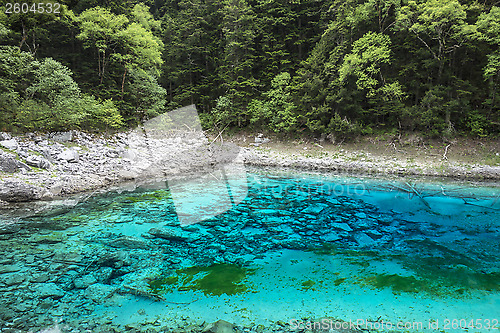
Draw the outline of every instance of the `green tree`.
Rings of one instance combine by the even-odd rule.
[[[131,103],[134,107],[134,113],[138,115],[142,119],[149,119],[167,111],[165,108],[166,102],[166,95],[167,93],[165,89],[159,85],[157,75],[153,72],[148,72],[138,68],[133,68],[130,72],[130,82],[126,91],[125,92],[125,100],[131,99]]]
[[[433,78],[432,85],[436,85],[449,86],[454,84],[454,75],[453,71],[457,68],[451,68],[450,73],[444,75],[445,65],[455,62],[453,58],[456,54],[457,49],[461,47],[466,40],[465,35],[467,13],[463,5],[456,0],[428,0],[424,1],[410,1],[399,9],[397,16],[397,28],[411,33],[425,48],[431,56],[434,61],[424,67],[432,69],[428,76]],[[453,129],[452,116],[453,110],[449,108],[444,111],[445,123],[448,125],[445,131],[449,134]],[[446,98],[445,103],[450,102],[453,98],[454,89],[447,91],[451,94]]]
[[[219,74],[222,83],[221,87],[225,95],[230,97],[237,110],[242,110],[249,100],[251,96],[255,94],[253,90],[258,86],[258,82],[253,76],[252,70],[255,64],[254,45],[254,40],[256,32],[254,16],[252,9],[245,0],[225,0],[223,3],[222,13],[223,55],[219,69]],[[238,126],[243,125],[246,121],[241,111],[234,115],[237,119]]]
[[[297,129],[299,124],[299,116],[296,111],[296,107],[292,99],[291,90],[291,77],[289,73],[284,72],[279,74],[272,80],[271,89],[263,94],[264,100],[255,99],[249,104],[248,111],[251,117],[250,122],[255,125],[261,128],[267,128],[275,132],[284,133],[291,132]]]
[[[45,58],[42,63],[37,61],[33,64],[36,68],[33,82],[26,90],[28,99],[35,99],[47,104],[53,106],[61,99],[68,100],[79,98],[81,93],[77,83],[73,80],[71,71],[69,69],[58,62],[50,58]]]
[[[499,125],[498,120],[500,117],[500,103],[498,100],[497,94],[499,85],[500,71],[500,7],[492,7],[488,13],[482,13],[476,23],[478,32],[478,36],[480,40],[485,41],[491,46],[491,50],[487,57],[487,63],[484,69],[484,78],[488,81],[490,90],[489,97],[486,101],[489,110],[486,118],[492,119],[488,125]],[[479,116],[475,116],[475,119],[471,119],[471,122],[475,122],[477,124],[483,123],[481,127],[482,129],[487,121]]]
[[[439,65],[439,68],[436,80],[437,85],[441,83],[443,69],[445,64],[454,50],[462,45],[465,39],[463,30],[465,26],[466,14],[465,8],[456,0],[427,0],[425,1],[409,1],[407,5],[400,7],[397,18],[397,26],[410,32],[422,43]]]
[[[19,108],[15,125],[20,128],[27,130],[58,130],[91,126],[90,128],[100,128],[119,127],[123,125],[121,117],[111,101],[106,101],[100,105],[94,98],[82,94],[69,69],[51,58],[46,58],[42,62],[34,61],[32,65],[34,69],[34,77],[33,82],[26,90],[26,98]]]
[[[131,69],[144,69],[148,68],[153,70],[157,75],[159,67],[162,63],[161,51],[160,51],[163,46],[160,40],[155,37],[151,32],[147,30],[140,24],[135,22],[130,24],[127,28],[120,32],[119,36],[122,41],[124,52],[122,53],[114,53],[113,56],[117,61],[121,63],[124,69],[121,84],[121,89],[122,95],[124,90],[126,75]]]
[[[30,53],[22,51],[17,47],[11,46],[0,46],[0,128],[7,130],[12,124],[16,117],[16,113],[23,98],[25,90],[30,84],[32,78],[33,64],[32,66],[33,57]]]
[[[163,76],[161,80],[168,93],[169,108],[174,108],[188,104],[197,104],[200,110],[208,111],[215,106],[217,98],[225,93],[220,88],[221,82],[218,71],[222,54],[221,46],[222,42],[220,27],[221,15],[220,9],[223,5],[219,2],[211,0],[182,0],[180,1],[166,1],[161,10],[163,14],[162,23],[165,48],[164,55]]]
[[[117,53],[121,43],[121,37],[125,28],[129,21],[125,15],[114,15],[109,9],[98,7],[86,10],[78,16],[77,20],[80,25],[81,31],[76,37],[84,42],[84,48],[94,48],[97,62],[97,72],[99,79],[99,83],[102,84],[106,74],[110,60],[115,53]]]
[[[131,20],[122,14],[118,16],[105,8],[98,7],[86,10],[78,16],[81,32],[77,37],[84,42],[84,47],[94,49],[96,53],[98,73],[100,88],[105,92],[95,91],[96,95],[113,99],[121,109],[122,114],[128,122],[134,123],[148,115],[154,115],[161,111],[164,102],[154,101],[148,105],[153,109],[144,111],[144,107],[149,104],[144,102],[144,84],[155,92],[154,96],[164,98],[164,94],[160,93],[163,89],[158,86],[157,79],[160,73],[160,67],[162,63],[162,54],[163,44],[160,39],[153,34],[153,30],[160,31],[159,24],[149,12],[149,8],[142,4],[137,4],[131,11]],[[128,74],[134,72],[133,83],[127,84]],[[104,79],[108,80],[104,87]],[[156,84],[153,88],[152,84]]]

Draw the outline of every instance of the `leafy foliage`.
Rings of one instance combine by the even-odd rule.
[[[291,91],[291,77],[289,73],[284,72],[279,74],[272,80],[271,89],[263,94],[264,101],[256,99],[250,102],[248,109],[251,116],[251,123],[257,125],[261,128],[268,128],[275,132],[290,132],[297,129],[299,121],[296,111],[296,107],[292,100]]]
[[[205,126],[219,130],[227,126],[238,128],[249,127],[283,134],[300,132],[346,139],[374,131],[420,131],[430,136],[450,136],[458,133],[482,136],[499,134],[500,104],[498,94],[500,71],[500,8],[493,3],[452,0],[222,0],[193,0],[137,1],[129,2],[89,0],[72,2],[63,0],[61,14],[0,13],[0,39],[4,45],[0,47],[0,129],[52,130],[70,127],[102,130],[136,124],[174,108],[190,104],[197,104]]]

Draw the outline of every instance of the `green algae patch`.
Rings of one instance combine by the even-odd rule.
[[[346,278],[338,278],[340,279],[336,279],[334,282],[334,285],[337,286],[338,286],[346,281]]]
[[[171,286],[176,284],[178,281],[178,277],[176,276],[168,276],[170,277],[166,277],[154,280],[148,282],[148,285],[152,292],[156,294],[166,289],[165,287]]]
[[[452,254],[441,257],[427,257],[417,260],[407,261],[403,263],[405,268],[415,271],[422,280],[428,281],[431,290],[437,295],[445,296],[455,292],[457,296],[462,296],[466,297],[476,291],[480,291],[495,292],[500,291],[500,272],[485,272],[483,268],[471,260],[454,254]]]
[[[151,201],[162,201],[167,199],[171,199],[171,194],[169,191],[165,190],[156,190],[158,191],[150,192],[146,192],[139,195],[133,196],[129,196],[124,198],[124,201],[134,203],[138,202]]]
[[[427,283],[412,276],[402,276],[395,274],[381,274],[366,278],[365,281],[367,284],[379,289],[386,288],[390,288],[396,293],[400,292],[415,293],[422,291],[426,291],[430,288]]]
[[[401,254],[382,254],[369,250],[362,250],[344,249],[334,244],[323,244],[319,247],[308,250],[322,256],[337,256],[347,263],[360,267],[365,274],[374,274],[368,277],[361,277],[357,283],[379,289],[388,288],[392,289],[394,293],[423,293],[435,297],[447,297],[451,296],[466,298],[472,296],[476,292],[500,292],[500,272],[487,272],[479,265],[467,257],[434,242],[426,241],[412,241],[417,255],[409,257]],[[380,262],[386,259],[395,261],[409,271],[414,272],[414,276],[402,276],[395,274],[370,272],[371,263]],[[441,254],[440,256],[432,256],[426,257],[418,255],[424,250]],[[337,286],[345,281],[336,280],[332,283]]]
[[[314,253],[318,255],[335,255],[340,253],[339,247],[334,244],[326,243],[321,243],[323,244],[319,247],[315,248],[308,248],[310,249],[306,250]]]
[[[311,248],[307,250],[318,255],[341,255],[348,259],[353,260],[362,258],[366,257],[367,258],[378,258],[382,257],[378,252],[371,250],[362,250],[344,249],[334,244],[327,243],[323,243],[320,247]]]
[[[44,244],[54,244],[58,243],[63,242],[67,240],[67,236],[64,234],[59,232],[55,232],[47,235],[35,235],[31,237],[31,242],[35,243]]]
[[[305,281],[301,283],[302,287],[301,289],[304,290],[308,290],[312,288],[312,287],[317,283],[311,280],[306,280],[308,281]]]
[[[206,295],[220,296],[221,294],[232,295],[246,292],[248,289],[244,282],[248,275],[253,274],[254,270],[231,264],[216,264],[207,267],[195,266],[177,270],[175,275],[151,281],[147,284],[153,293],[167,292],[171,292],[175,289],[182,291],[201,291]]]

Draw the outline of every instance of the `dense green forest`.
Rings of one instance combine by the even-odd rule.
[[[348,138],[359,135],[384,132],[418,131],[429,137],[463,135],[482,136],[498,136],[500,126],[500,5],[498,1],[442,0],[189,0],[59,0],[58,13],[48,13],[48,3],[55,8],[56,4],[42,0],[43,14],[34,5],[11,7],[11,13],[5,13],[7,6],[3,0],[0,16],[0,130],[31,131],[77,128],[90,130],[126,128],[161,113],[189,104],[196,104],[205,127],[217,130],[244,128],[287,134],[297,133]]]

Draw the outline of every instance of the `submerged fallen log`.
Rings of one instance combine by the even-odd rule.
[[[122,294],[130,294],[135,296],[139,296],[155,300],[156,301],[166,301],[166,299],[161,295],[151,292],[125,285],[123,287],[119,289],[119,293]]]
[[[143,297],[151,299],[155,301],[161,301],[172,304],[181,305],[188,305],[195,302],[199,300],[200,299],[196,299],[192,301],[188,302],[175,302],[169,301],[164,297],[161,295],[148,291],[133,287],[125,285],[117,291],[121,294],[131,294],[131,295]]]
[[[409,183],[409,182],[404,183],[411,189],[411,191],[417,195],[428,209],[432,211],[432,209],[428,202],[426,201],[420,192],[416,189],[414,185]]]

